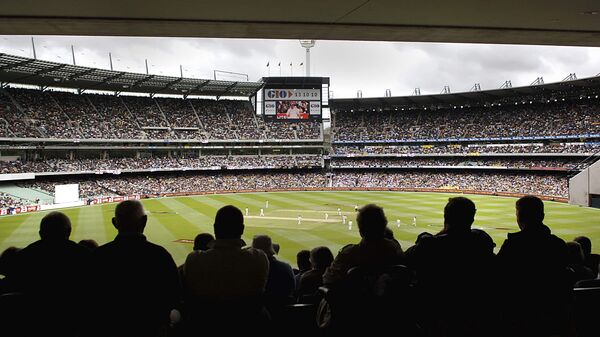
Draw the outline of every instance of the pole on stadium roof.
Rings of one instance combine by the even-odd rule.
[[[512,88],[512,85],[511,80],[508,80],[504,82],[500,87],[500,89],[511,88]]]
[[[540,85],[544,84],[544,82],[543,77],[537,77],[536,80],[535,80],[529,85],[532,86],[536,85]]]
[[[113,71],[113,65],[111,52],[109,52],[109,56],[110,70]]]
[[[413,95],[416,96],[420,96],[421,94],[420,88],[415,88],[413,92]]]
[[[183,78],[183,72],[182,65],[180,65],[180,77]]]
[[[149,75],[149,71],[147,59],[145,59],[146,74]]]
[[[33,58],[36,59],[37,59],[36,52],[35,48],[34,39],[35,38],[31,37],[32,48],[33,54]]]
[[[445,85],[441,93],[442,94],[449,94],[451,93],[450,88],[447,84],[446,87]]]
[[[563,81],[569,81],[576,80],[577,78],[576,74],[575,73],[571,73],[561,81],[565,82]]]
[[[471,88],[469,91],[473,92],[474,91],[481,91],[481,87],[479,83],[475,83]]]
[[[74,67],[76,64],[74,51],[74,47],[75,46],[71,45],[72,59]]]

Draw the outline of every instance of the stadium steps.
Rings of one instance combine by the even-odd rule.
[[[33,201],[39,199],[41,203],[53,203],[54,196],[46,192],[40,190],[20,187],[13,184],[8,184],[4,185],[0,185],[0,192],[2,192],[16,197]]]

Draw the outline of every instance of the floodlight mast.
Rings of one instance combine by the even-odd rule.
[[[310,48],[314,47],[315,45],[315,40],[300,40],[300,43],[302,47],[306,49],[306,62],[305,60],[306,65],[305,67],[306,71],[306,73],[305,71],[306,77],[310,77]]]

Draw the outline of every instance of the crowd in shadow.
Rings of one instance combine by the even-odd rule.
[[[473,201],[464,197],[450,198],[444,209],[444,226],[439,233],[420,233],[414,246],[404,251],[388,227],[384,209],[374,204],[363,206],[356,215],[361,242],[347,245],[335,255],[325,246],[297,252],[297,270],[277,258],[278,247],[268,235],[256,235],[248,247],[243,239],[245,217],[238,208],[229,205],[217,210],[214,222],[214,234],[202,233],[196,237],[193,249],[182,266],[177,266],[167,249],[148,241],[143,234],[148,218],[140,201],[125,201],[117,205],[112,222],[118,233],[114,240],[98,247],[94,240],[70,241],[71,221],[64,213],[52,212],[42,218],[39,229],[40,239],[24,248],[7,248],[0,257],[0,273],[5,276],[0,282],[0,312],[4,331],[15,331],[15,335],[105,336],[193,336],[209,333],[239,332],[330,335],[387,332],[394,331],[404,336],[578,336],[577,328],[573,324],[573,287],[599,287],[598,270],[599,256],[591,253],[591,241],[582,235],[567,243],[553,234],[544,223],[544,204],[538,197],[526,196],[516,201],[516,218],[520,231],[509,234],[495,254],[495,242],[484,230],[472,228],[477,209]]]

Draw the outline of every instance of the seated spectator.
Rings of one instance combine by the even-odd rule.
[[[587,267],[591,269],[594,274],[594,277],[597,277],[598,273],[598,269],[600,262],[600,254],[592,254],[592,245],[591,241],[588,237],[584,236],[579,236],[574,239],[574,241],[580,244],[584,254],[584,263]]]
[[[15,286],[13,278],[17,265],[18,253],[22,249],[12,246],[5,249],[0,256],[0,274],[4,276],[4,278],[0,280],[0,295],[7,293],[13,292],[15,290]]]
[[[295,281],[293,272],[291,266],[287,263],[276,259],[275,255],[276,253],[273,246],[271,238],[267,235],[258,235],[253,238],[252,247],[262,251],[266,254],[269,261],[269,272],[264,295],[265,300],[271,311],[276,310],[281,306],[293,302],[293,294],[295,287]]]
[[[210,244],[214,241],[214,237],[209,233],[200,233],[195,237],[194,242],[193,250],[197,250],[204,251],[210,249]]]
[[[357,221],[361,238],[360,244],[350,244],[342,248],[331,265],[326,271],[323,276],[324,285],[334,285],[344,279],[348,271],[353,267],[357,266],[373,268],[385,267],[399,263],[403,256],[403,252],[400,245],[396,241],[389,240],[384,237],[387,224],[387,219],[382,208],[373,204],[369,204],[360,209],[357,216]]]
[[[569,254],[568,259],[569,257],[568,266],[572,269],[574,273],[572,283],[574,284],[579,281],[586,280],[594,279],[596,276],[589,267],[584,265],[584,254],[581,245],[576,241],[566,242]]]
[[[570,277],[566,272],[568,264],[568,251],[567,246],[563,240],[552,234],[550,228],[543,223],[544,217],[544,204],[539,198],[532,196],[526,196],[519,199],[516,203],[516,210],[517,222],[521,230],[516,233],[509,233],[498,253],[498,259],[501,275],[500,281],[504,290],[502,295],[504,319],[503,326],[508,329],[505,333],[512,336],[538,336],[565,335],[567,312],[567,303],[571,288]]]
[[[406,249],[405,253],[405,257],[408,265],[409,264],[410,266],[413,253],[415,249],[424,238],[432,237],[434,235],[428,232],[423,232],[419,234],[418,234],[414,245]]]
[[[162,247],[147,241],[143,233],[147,223],[147,216],[141,203],[135,199],[118,203],[112,222],[119,233],[113,241],[99,247],[94,251],[97,304],[96,325],[93,330],[100,336],[157,336],[162,328],[169,323],[169,314],[178,304],[180,296],[180,285],[176,266],[170,254]]]
[[[91,239],[89,239],[79,240],[78,244],[84,247],[85,247],[91,251],[95,250],[99,246],[97,242],[95,240]]]
[[[218,210],[215,218],[214,227],[215,239],[212,243],[212,248],[206,251],[194,251],[189,254],[184,265],[184,283],[188,321],[192,326],[188,328],[191,332],[195,331],[194,325],[199,324],[198,328],[206,329],[204,322],[211,322],[214,329],[224,331],[241,329],[241,325],[250,330],[260,329],[264,321],[264,313],[261,303],[268,277],[269,269],[269,261],[265,253],[255,248],[243,248],[246,244],[241,238],[244,231],[244,221],[242,213],[238,208],[228,205]]]
[[[300,275],[305,272],[311,269],[310,255],[310,251],[305,249],[299,251],[296,256],[296,260],[298,268],[299,269],[294,269],[295,276],[296,275]]]
[[[63,336],[77,335],[80,331],[85,307],[81,306],[81,298],[89,298],[89,283],[90,251],[69,239],[71,232],[71,220],[62,212],[50,212],[42,218],[39,231],[40,239],[21,250],[18,254],[17,267],[15,273],[15,283],[17,290],[27,294],[31,301],[30,305],[32,318],[27,329],[31,328],[45,334],[59,334]],[[69,312],[71,316],[69,320],[64,319],[64,312]]]
[[[312,268],[301,275],[299,285],[297,286],[298,290],[298,297],[305,295],[312,295],[316,293],[319,287],[323,285],[323,275],[328,267],[330,266],[334,259],[332,252],[329,248],[323,246],[315,248],[310,251],[310,260]]]
[[[471,227],[474,221],[476,212],[475,204],[469,199],[462,197],[450,198],[444,209],[444,228],[434,236],[423,235],[413,251],[411,263],[416,272],[419,297],[418,305],[424,328],[431,336],[475,336],[486,335],[493,327],[489,320],[494,317],[492,301],[486,295],[490,289],[494,289],[493,275],[494,267],[493,241],[485,232],[472,231]],[[461,309],[457,310],[457,303],[461,303]]]

